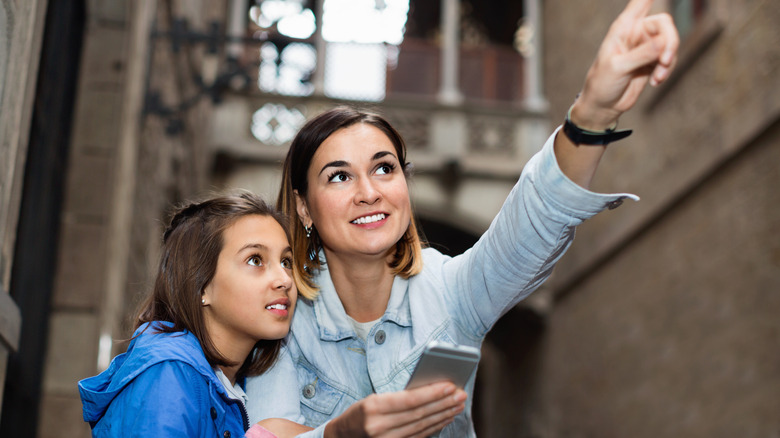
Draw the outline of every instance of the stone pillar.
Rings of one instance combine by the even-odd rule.
[[[460,13],[459,0],[442,0],[442,14],[441,19],[442,39],[442,43],[441,83],[438,98],[439,102],[446,105],[457,105],[463,101],[463,97],[459,89],[458,84],[459,52],[459,17]]]
[[[324,11],[323,6],[325,0],[315,0],[315,11],[316,29],[314,34],[316,57],[316,64],[312,79],[312,83],[314,87],[314,95],[324,95],[325,91],[325,64],[327,49],[327,44],[323,37],[323,15]]]
[[[542,62],[543,50],[541,39],[543,32],[543,23],[541,11],[541,0],[524,0],[524,12],[525,26],[528,26],[530,31],[530,48],[529,53],[525,55],[524,94],[525,98],[524,105],[525,108],[532,111],[546,111],[549,106],[548,102],[544,95],[542,77],[543,79],[543,64]]]

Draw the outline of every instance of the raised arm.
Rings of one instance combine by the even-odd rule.
[[[631,0],[623,11],[612,24],[599,49],[596,57],[587,74],[584,85],[570,112],[570,120],[576,126],[588,131],[603,132],[615,126],[621,114],[632,107],[647,84],[654,86],[666,81],[676,62],[679,36],[671,18],[668,14],[648,15],[654,0]],[[559,166],[565,175],[582,187],[588,188],[606,147],[602,146],[576,144],[560,131],[555,140],[555,153]]]

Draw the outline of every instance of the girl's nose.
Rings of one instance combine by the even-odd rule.
[[[286,290],[291,288],[293,280],[290,272],[286,269],[280,265],[277,270],[278,274],[274,280],[274,288],[280,289],[284,289]]]

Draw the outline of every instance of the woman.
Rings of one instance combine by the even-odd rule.
[[[310,430],[287,421],[273,420],[248,428],[243,381],[245,377],[261,374],[272,366],[280,351],[281,340],[288,332],[298,293],[292,279],[292,256],[286,219],[256,196],[246,193],[239,196],[218,197],[187,206],[176,213],[164,234],[161,260],[153,290],[144,303],[136,322],[136,330],[127,352],[116,356],[107,370],[97,376],[79,381],[85,421],[91,424],[93,436],[147,436],[218,437],[274,437],[268,429],[285,436]]]
[[[439,436],[474,436],[469,401],[463,407],[461,394],[441,386],[402,391],[426,343],[439,340],[478,347],[499,317],[540,285],[573,240],[575,226],[606,208],[616,207],[628,194],[599,195],[587,190],[607,143],[628,135],[614,129],[620,115],[634,105],[644,85],[664,82],[675,62],[678,38],[669,15],[647,15],[653,0],[632,0],[611,27],[589,71],[581,93],[569,111],[563,129],[556,130],[540,152],[531,159],[491,227],[471,249],[452,259],[430,248],[423,250],[416,232],[404,172],[407,167],[404,144],[397,132],[381,117],[338,107],[307,122],[293,141],[285,162],[279,205],[292,219],[296,276],[302,297],[287,343],[289,355],[283,356],[275,373],[291,372],[297,379],[297,394],[275,397],[278,406],[287,401],[293,419],[296,403],[306,425],[316,427],[311,436],[425,436],[447,425]],[[264,418],[269,399],[256,391],[270,380],[264,376],[248,381],[250,418]],[[465,389],[468,394],[473,392],[473,377]]]

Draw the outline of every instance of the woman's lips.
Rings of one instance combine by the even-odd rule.
[[[377,213],[375,214],[371,214],[359,217],[351,221],[352,224],[359,225],[370,225],[380,223],[385,221],[389,215],[385,213]]]

